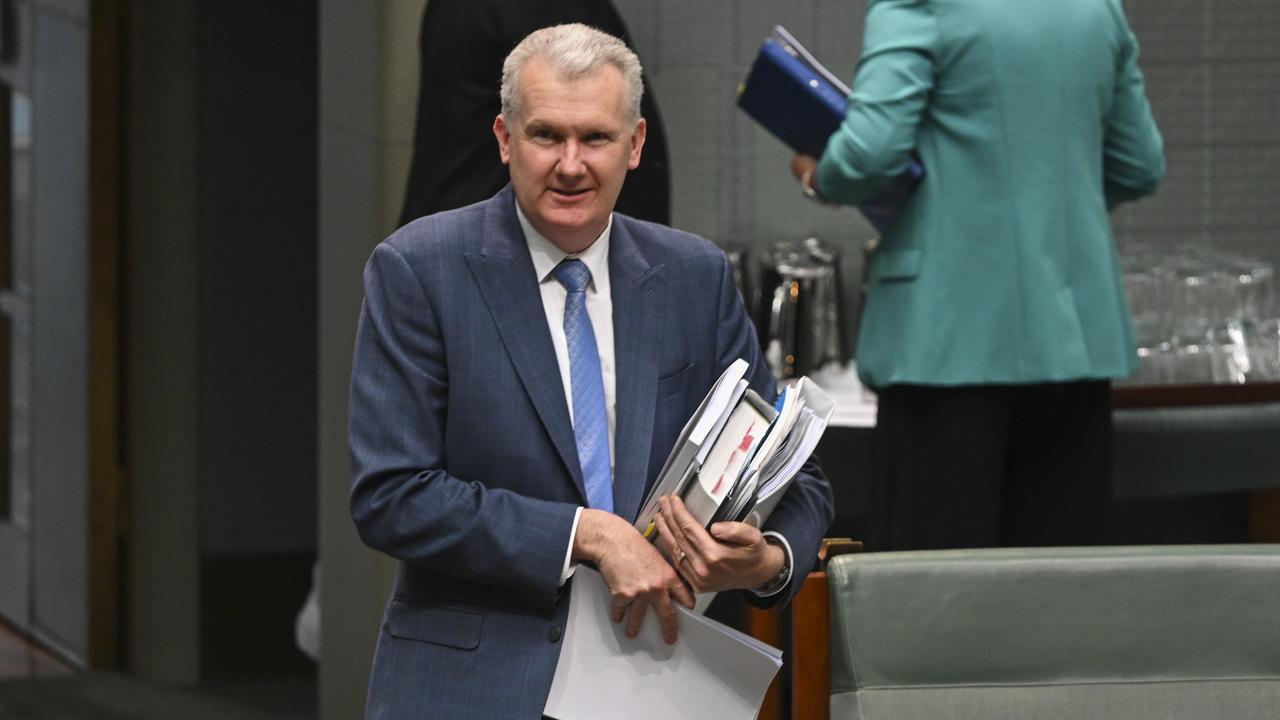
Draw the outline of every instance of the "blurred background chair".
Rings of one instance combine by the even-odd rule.
[[[1275,610],[1280,591],[1280,545],[1190,546],[972,550],[841,555],[828,561],[826,576],[830,606],[830,718],[866,720],[972,720],[1098,718],[1134,720],[1224,718],[1270,720],[1280,716],[1280,617]],[[796,638],[805,637],[824,613],[811,611],[794,616]],[[821,704],[810,704],[794,720],[825,717]],[[801,696],[815,685],[796,682],[794,708],[804,707]]]

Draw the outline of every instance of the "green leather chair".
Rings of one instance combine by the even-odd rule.
[[[841,555],[828,562],[831,636],[831,718],[856,720],[1280,720],[1280,545],[1240,545],[979,550]]]

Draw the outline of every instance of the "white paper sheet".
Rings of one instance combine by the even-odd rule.
[[[684,717],[693,720],[751,720],[755,718],[766,691],[782,662],[780,651],[721,624],[679,608],[679,639],[675,645],[664,644],[658,619],[649,611],[635,640],[626,637],[624,624],[612,624],[608,612],[612,600],[599,573],[579,566],[573,580],[569,617],[556,673],[544,713],[559,720],[677,720]]]

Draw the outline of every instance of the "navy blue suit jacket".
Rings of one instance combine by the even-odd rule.
[[[559,584],[575,509],[587,503],[564,392],[531,260],[508,187],[488,201],[411,222],[376,247],[365,271],[365,298],[355,348],[349,427],[353,464],[351,512],[363,541],[400,561],[378,641],[366,712],[369,718],[538,718],[550,688],[568,603],[567,587]],[[685,421],[722,370],[738,356],[750,361],[752,386],[768,399],[774,388],[722,252],[701,238],[615,213],[609,255],[616,357],[615,512],[632,520]],[[808,571],[833,513],[830,487],[811,461],[767,524],[791,542],[796,562],[792,585],[783,593],[756,603],[774,603],[791,597]]]

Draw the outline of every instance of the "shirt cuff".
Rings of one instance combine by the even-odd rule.
[[[584,508],[578,507],[575,513],[561,574],[559,584],[562,587],[576,571],[577,564],[571,562],[573,548],[581,513]]]
[[[762,534],[767,538],[772,538],[781,546],[785,554],[785,563],[786,573],[776,577],[763,587],[750,590],[759,597],[769,597],[777,594],[789,585],[793,574],[794,565],[792,549],[784,536],[775,531],[766,531]]]

